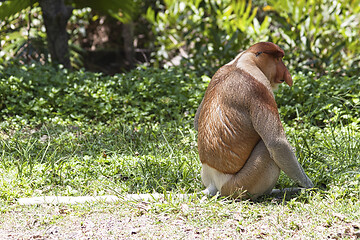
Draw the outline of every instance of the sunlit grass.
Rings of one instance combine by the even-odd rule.
[[[188,127],[178,127],[170,124],[161,126],[156,124],[150,126],[136,127],[126,126],[116,123],[106,125],[98,124],[78,126],[44,125],[37,129],[21,129],[14,131],[2,132],[1,145],[1,174],[3,179],[2,200],[8,200],[22,196],[34,196],[46,194],[72,195],[103,194],[108,193],[114,190],[129,193],[136,193],[172,191],[181,191],[192,192],[200,189],[199,170],[200,166],[197,155],[195,131]],[[7,193],[11,188],[11,194]]]
[[[1,162],[0,169],[1,178],[0,195],[1,199],[10,202],[19,197],[51,195],[66,195],[70,196],[91,195],[100,195],[118,193],[187,192],[197,192],[203,188],[200,178],[200,165],[196,145],[196,132],[192,129],[191,122],[144,125],[140,126],[128,126],[114,122],[110,124],[57,125],[53,124],[45,124],[37,128],[19,128],[15,130],[1,130],[0,149]],[[315,188],[324,194],[335,194],[352,199],[359,198],[360,172],[360,152],[359,133],[356,128],[339,124],[320,128],[298,125],[294,128],[286,127],[289,140],[296,149],[297,155],[306,172],[315,184]],[[297,186],[283,173],[276,187],[280,188]]]

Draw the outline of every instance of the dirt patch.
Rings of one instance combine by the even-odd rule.
[[[308,204],[296,203],[285,205],[272,203],[230,202],[210,199],[206,201],[172,201],[136,202],[126,201],[114,203],[86,203],[70,205],[45,205],[26,206],[12,205],[7,211],[0,213],[0,233],[1,239],[120,239],[252,239],[256,238],[273,239],[312,239],[339,238],[356,239],[360,237],[359,209],[359,203],[342,204],[323,202]]]

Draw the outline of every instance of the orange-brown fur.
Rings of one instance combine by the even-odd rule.
[[[250,119],[249,112],[245,110],[251,107],[246,105],[246,100],[247,95],[251,94],[257,99],[259,103],[266,102],[265,107],[274,113],[278,115],[277,107],[273,97],[262,84],[257,82],[252,76],[242,70],[232,66],[224,66],[215,74],[211,82],[205,95],[203,109],[200,115],[199,127],[203,131],[199,131],[198,140],[198,146],[201,162],[222,171],[220,172],[234,174],[242,168],[255,146],[259,142],[260,137],[253,127]],[[226,88],[227,94],[222,99],[221,94]]]

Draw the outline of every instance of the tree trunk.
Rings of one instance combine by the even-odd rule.
[[[133,21],[130,21],[130,22],[123,24],[122,35],[124,42],[124,47],[126,63],[129,69],[132,69],[134,65],[134,58],[135,60],[134,53],[134,25]]]
[[[65,7],[64,0],[40,0],[39,3],[43,13],[44,24],[46,29],[48,46],[49,51],[51,56],[52,62],[62,64],[67,68],[71,68],[70,59],[69,49],[68,44],[68,34],[66,30],[67,23],[69,19],[72,14],[72,7],[66,6]]]

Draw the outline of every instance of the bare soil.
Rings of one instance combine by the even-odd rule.
[[[218,201],[207,203],[196,203],[183,201],[179,203],[163,202],[128,202],[106,203],[88,203],[69,205],[52,205],[46,204],[31,206],[21,206],[17,205],[9,206],[9,209],[0,213],[0,239],[122,239],[252,239],[256,238],[265,239],[324,239],[328,238],[337,239],[360,239],[360,225],[359,218],[339,210],[326,203],[318,205],[325,206],[317,208],[312,205],[302,205],[296,209],[292,206],[275,204],[237,203],[229,203]],[[356,203],[352,208],[359,207]]]

